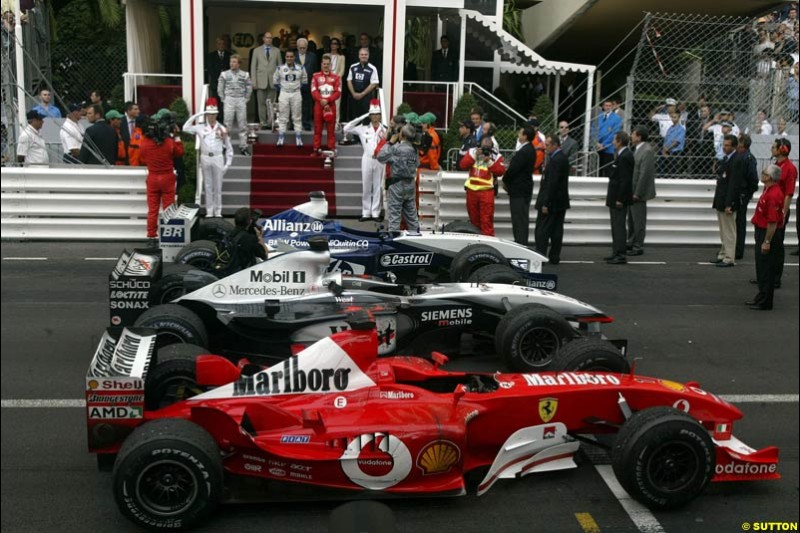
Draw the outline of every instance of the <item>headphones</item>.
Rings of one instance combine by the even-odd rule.
[[[791,143],[788,139],[780,138],[775,141],[778,146],[778,150],[779,154],[784,156],[788,156],[791,150]]]

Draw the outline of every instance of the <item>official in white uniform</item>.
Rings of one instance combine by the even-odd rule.
[[[375,151],[379,142],[386,137],[387,129],[381,122],[381,112],[379,100],[374,99],[370,101],[369,112],[355,119],[344,126],[344,133],[358,136],[364,150],[362,158],[362,214],[361,221],[365,221],[379,218],[382,204],[382,191],[384,186],[385,172],[385,164],[378,162],[375,155]],[[368,115],[371,123],[363,126],[361,123]]]
[[[247,127],[246,106],[252,94],[253,86],[248,72],[240,70],[239,65],[240,57],[234,53],[230,59],[230,69],[221,74],[218,83],[218,94],[224,103],[227,130],[231,131],[234,121],[237,125],[240,144],[240,152],[244,155],[249,155],[249,150],[247,144]]]
[[[209,217],[222,217],[222,180],[225,173],[231,165],[233,160],[233,150],[228,130],[217,121],[218,111],[216,98],[209,98],[206,103],[206,110],[190,117],[183,126],[183,131],[194,134],[198,136],[196,149],[199,153],[204,183],[206,209]],[[194,122],[199,118],[205,114],[207,120],[206,124]]]
[[[274,75],[274,85],[281,90],[278,101],[279,109],[278,121],[279,129],[279,137],[276,146],[283,146],[288,122],[291,114],[291,118],[295,132],[297,148],[303,146],[301,135],[302,131],[302,97],[301,88],[309,83],[306,69],[295,63],[295,53],[290,50],[285,53],[285,64],[279,66]]]

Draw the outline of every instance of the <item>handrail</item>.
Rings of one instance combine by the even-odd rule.
[[[493,100],[498,104],[506,109],[511,113],[517,117],[523,123],[527,121],[527,117],[525,117],[509,106],[504,102],[499,99],[490,92],[485,89],[480,85],[473,82],[465,82],[464,84],[465,88],[469,87],[471,93],[476,87],[478,90],[478,92],[482,92],[486,94],[481,96],[485,98]]]

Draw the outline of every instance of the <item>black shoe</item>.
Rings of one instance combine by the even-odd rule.
[[[159,242],[158,238],[148,238],[146,243],[146,247],[149,248],[158,248],[159,246]]]
[[[618,255],[606,261],[608,265],[609,264],[626,264],[627,260],[624,256]]]
[[[760,293],[758,293],[754,298],[745,302],[745,305],[751,306],[758,305],[763,301],[764,297],[764,295]]]
[[[361,222],[366,222],[372,220],[370,217],[367,217],[363,216],[358,219],[360,223]]]
[[[750,278],[752,279],[749,279],[749,283],[752,284],[756,285],[758,284],[758,280],[754,278]]]
[[[749,307],[752,310],[756,310],[763,311],[772,310],[772,306],[764,306],[760,304],[756,305],[753,305]]]
[[[723,262],[723,259],[716,258],[711,260],[710,259],[709,263],[714,264],[718,264]]]
[[[722,261],[718,263],[716,263],[716,267],[723,268],[728,268],[733,267],[736,265],[732,262],[726,262]]]
[[[743,259],[743,255],[741,255],[737,254],[736,256],[735,254],[735,260],[741,260]]]
[[[609,261],[616,258],[617,256],[615,253],[614,255],[608,256],[603,258],[604,261]]]
[[[250,154],[250,152],[248,148],[246,147],[241,147],[240,150],[240,154],[242,155],[249,156]]]
[[[627,246],[626,244],[626,250],[630,251],[631,250],[633,249],[633,245],[632,244],[628,244]]]
[[[557,265],[560,263],[560,259],[550,259],[549,262],[550,265]]]
[[[640,256],[644,254],[643,250],[630,250],[625,254],[628,256]]]
[[[774,284],[774,288],[776,289],[780,289],[781,287],[781,281],[776,281]]]

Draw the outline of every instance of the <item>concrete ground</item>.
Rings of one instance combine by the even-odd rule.
[[[780,481],[715,485],[689,506],[673,512],[643,513],[623,498],[619,499],[606,481],[609,459],[602,454],[583,455],[578,469],[498,482],[484,497],[387,501],[400,532],[455,531],[695,532],[756,530],[756,522],[798,522],[798,354],[798,257],[787,256],[788,266],[772,312],[752,312],[742,303],[755,293],[748,280],[753,274],[752,250],[734,269],[719,269],[704,263],[716,254],[713,248],[652,247],[635,263],[613,267],[600,260],[609,250],[597,247],[565,247],[562,264],[545,270],[558,273],[560,291],[595,305],[616,318],[605,330],[609,337],[629,338],[629,356],[638,358],[637,373],[684,381],[694,380],[716,394],[733,395],[746,416],[736,427],[737,436],[752,447],[779,446],[781,454]],[[13,400],[82,400],[86,367],[109,317],[107,278],[122,246],[108,243],[4,243],[2,247],[2,467],[2,532],[132,531],[136,529],[118,512],[111,493],[111,474],[98,472],[94,458],[86,452],[85,413],[80,407],[17,407]],[[339,502],[224,506],[199,531],[325,531],[329,516]],[[486,354],[453,360],[453,368],[494,369],[500,365],[492,355]]]

